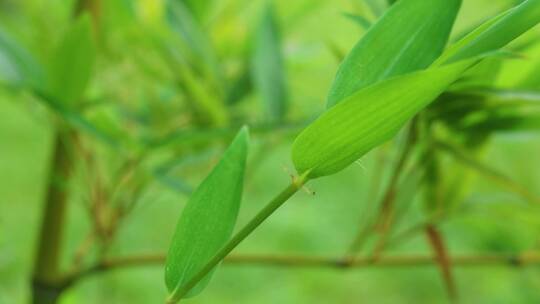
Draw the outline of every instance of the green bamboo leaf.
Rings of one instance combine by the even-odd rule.
[[[167,2],[166,10],[168,23],[180,39],[179,44],[175,45],[179,48],[178,50],[187,62],[210,82],[217,90],[221,90],[222,77],[222,73],[217,56],[215,52],[210,39],[194,16],[192,11],[187,7],[184,1],[175,0]],[[207,2],[198,0],[195,2]]]
[[[366,3],[369,8],[369,9],[374,16],[381,16],[387,8],[388,3],[384,3],[387,1],[375,0],[361,0],[364,1]]]
[[[359,15],[348,13],[342,13],[344,14],[342,15],[351,20],[361,27],[364,30],[368,30],[371,26],[372,24],[368,19],[361,15]]]
[[[269,4],[264,11],[258,28],[254,38],[254,53],[252,59],[252,65],[253,83],[261,98],[267,115],[272,120],[280,120],[285,116],[287,108],[287,93],[285,75],[285,70],[281,48],[281,38],[275,16],[272,8]]]
[[[120,147],[118,140],[113,136],[95,125],[86,118],[78,111],[59,101],[42,91],[34,90],[33,93],[38,97],[40,101],[69,125],[91,136],[112,148],[116,149]]]
[[[43,83],[44,76],[43,69],[27,50],[20,45],[11,37],[0,28],[0,82],[9,86],[16,87],[23,87],[27,86],[35,88],[39,86]]]
[[[406,122],[438,96],[468,68],[473,64],[472,59],[439,68],[434,68],[390,79],[364,89],[357,92],[330,109],[304,130],[296,139],[293,145],[292,154],[293,161],[298,172],[303,173],[309,171],[312,178],[333,174],[343,169],[358,159],[373,148],[392,138]]]
[[[85,14],[76,21],[63,37],[55,50],[51,59],[48,92],[53,97],[64,104],[73,106],[79,103],[87,87],[91,77],[96,51],[93,39],[91,20],[89,16]]]
[[[231,84],[227,90],[225,102],[227,105],[231,105],[235,104],[239,102],[251,93],[253,89],[252,79],[249,68],[243,68],[240,72],[236,77],[231,80]]]
[[[214,1],[212,0],[177,0],[175,1],[180,1],[184,3],[189,9],[191,12],[199,21],[203,21],[205,19],[213,5]]]
[[[219,162],[213,170],[199,186],[189,200],[177,224],[176,231],[169,249],[165,272],[165,280],[167,288],[171,292],[189,281],[213,256],[229,239],[233,231],[239,209],[242,193],[245,167],[248,145],[248,130],[244,127],[236,137]],[[211,278],[211,274],[202,279],[187,295],[192,297],[202,291]]]
[[[462,0],[400,0],[389,9],[369,30],[355,46],[340,66],[327,100],[328,107],[332,106],[361,89],[382,80],[426,68],[432,64],[442,53],[446,44]]]
[[[526,114],[516,113],[503,113],[496,115],[492,115],[480,120],[469,123],[463,126],[459,126],[459,130],[466,132],[474,132],[484,134],[491,134],[497,132],[501,132],[532,131],[536,132],[540,131],[540,111],[535,113]]]
[[[540,22],[540,0],[526,0],[521,4],[487,21],[472,32],[446,50],[444,54],[437,60],[437,64],[448,62],[455,62],[464,59],[473,57],[500,49]]]

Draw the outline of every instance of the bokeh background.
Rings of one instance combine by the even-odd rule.
[[[99,104],[83,114],[122,141],[127,137],[157,137],[195,127],[181,86],[176,85],[175,71],[156,47],[155,39],[167,39],[170,32],[165,21],[164,0],[102,0],[101,5],[97,60],[86,98]],[[316,116],[324,110],[326,94],[337,69],[339,52],[347,53],[365,30],[344,13],[363,15],[369,20],[375,19],[362,0],[278,0],[273,2],[281,36],[287,83],[289,110],[281,127],[254,134],[251,149],[244,197],[237,227],[242,225],[291,179],[290,146],[298,129],[294,126]],[[28,92],[1,87],[0,95],[0,304],[27,303],[41,214],[50,167],[54,113]],[[207,290],[187,303],[442,303],[449,301],[437,266],[369,267],[355,269],[274,267],[262,265],[224,265],[217,272]],[[309,187],[315,194],[299,193],[236,249],[235,253],[320,256],[340,256],[346,251],[362,220],[374,212],[372,175],[377,169],[376,150],[342,173],[310,183]],[[170,168],[168,179],[152,181],[144,190],[131,214],[123,221],[107,254],[112,257],[166,252],[178,217],[188,196],[180,190],[195,187],[209,170],[227,141],[227,136],[198,142],[190,137],[170,150],[155,152],[154,164],[178,158],[178,164]],[[438,224],[452,255],[491,253],[517,254],[527,250],[540,249],[540,209],[479,175],[469,185],[470,190],[455,213]],[[249,55],[250,44],[266,1],[256,0],[214,0],[201,26],[212,46],[227,79],[238,79]],[[43,62],[71,23],[75,1],[61,0],[0,0],[0,26]],[[491,265],[455,267],[455,278],[462,303],[540,303],[540,267],[536,265]],[[148,265],[98,273],[82,280],[65,292],[60,303],[161,303],[166,296],[162,265]],[[540,134],[528,131],[493,135],[482,154],[482,160],[540,196]],[[92,227],[85,206],[89,184],[81,165],[70,183],[69,205],[62,262],[64,268],[69,269],[75,252]],[[464,0],[454,32],[455,36],[518,2],[507,0]],[[497,83],[499,87],[513,87],[540,64],[540,43],[536,40],[524,51],[522,58],[506,61]],[[246,122],[254,126],[266,120],[258,94],[250,92],[228,107],[235,125]],[[87,146],[93,147],[105,175],[131,152],[114,152],[92,136],[84,135]],[[425,236],[421,233],[387,249],[386,254],[431,254]],[[414,225],[421,213],[414,203],[405,209],[398,230]],[[83,263],[91,263],[96,254],[92,252]],[[384,149],[392,156],[392,146],[390,142]],[[539,35],[538,27],[527,35]],[[384,1],[376,2],[384,9]]]

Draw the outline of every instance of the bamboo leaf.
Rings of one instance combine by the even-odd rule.
[[[217,56],[214,51],[211,41],[208,36],[195,19],[191,10],[180,0],[168,1],[166,6],[167,20],[170,26],[180,39],[178,46],[178,50],[189,64],[207,79],[215,89],[221,90],[222,77],[222,73]],[[207,2],[198,0],[193,2]]]
[[[497,132],[533,131],[537,132],[540,131],[540,111],[535,113],[526,114],[518,113],[503,113],[496,115],[492,115],[485,118],[459,127],[461,131],[478,133],[483,134],[491,134]]]
[[[0,28],[0,82],[13,87],[21,87],[28,86],[36,88],[43,83],[44,76],[43,69],[27,50],[20,45],[11,37]]]
[[[373,148],[392,138],[406,122],[438,96],[468,68],[472,65],[474,61],[466,61],[438,68],[434,68],[390,79],[364,89],[347,98],[327,111],[300,134],[296,139],[293,145],[292,156],[295,166],[299,173],[303,173],[309,170],[311,178],[333,174],[343,169],[358,159]]]
[[[332,106],[361,89],[382,80],[426,68],[441,55],[447,42],[453,24],[461,3],[461,0],[401,0],[391,7],[369,30],[356,45],[342,63],[338,71],[327,100],[328,107]]]
[[[387,3],[384,2],[386,1],[376,0],[361,0],[364,1],[366,3],[370,10],[373,15],[377,16],[377,17],[382,15],[387,7]]]
[[[79,104],[87,87],[91,77],[96,52],[93,39],[91,19],[88,15],[83,15],[72,26],[64,36],[55,50],[51,59],[49,79],[48,93],[57,100],[67,105],[72,105]]]
[[[211,9],[214,2],[213,0],[171,0],[174,1],[180,1],[184,3],[189,9],[194,16],[200,21],[203,21],[209,12],[210,8]]]
[[[225,101],[226,105],[231,105],[235,104],[239,102],[252,92],[253,88],[250,71],[249,68],[243,68],[240,72],[233,80],[232,78],[231,84],[227,91]]]
[[[113,136],[100,129],[77,111],[68,106],[63,103],[57,101],[57,100],[43,92],[36,90],[32,93],[39,97],[41,102],[71,126],[95,138],[113,148],[119,148],[120,146],[117,139]]]
[[[165,269],[165,280],[168,290],[172,291],[186,283],[200,270],[227,241],[231,237],[236,220],[241,200],[248,145],[248,134],[247,129],[243,128],[236,137],[219,162],[213,170],[193,193],[179,219],[174,237],[170,246]],[[211,274],[202,279],[187,295],[192,297],[202,291],[211,278]]]
[[[372,24],[368,19],[363,16],[349,13],[343,13],[343,15],[354,22],[358,25],[364,30],[366,30],[370,28]]]
[[[540,0],[526,0],[521,4],[489,20],[485,23],[446,50],[444,54],[437,60],[437,63],[454,62],[464,59],[473,57],[500,49],[540,22]]]
[[[252,61],[252,70],[254,86],[260,95],[267,115],[273,120],[280,120],[285,116],[287,109],[287,93],[285,75],[285,70],[281,48],[281,38],[275,16],[272,8],[269,4],[264,11],[258,28],[254,38],[254,47]]]

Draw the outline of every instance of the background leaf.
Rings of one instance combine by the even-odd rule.
[[[90,17],[87,15],[82,15],[64,36],[57,47],[51,59],[49,89],[49,93],[60,102],[71,105],[78,104],[84,93],[90,80],[96,52],[92,34],[92,26]]]
[[[20,45],[11,37],[0,28],[0,83],[4,83],[11,86],[26,86],[37,87],[43,83],[44,74],[42,68],[29,52]]]
[[[179,51],[187,62],[199,73],[206,78],[206,81],[217,89],[221,89],[222,83],[222,74],[219,63],[210,39],[207,34],[195,18],[192,11],[183,3],[184,1],[175,0],[168,1],[166,9],[167,20],[172,30],[177,34],[180,41],[175,47],[179,47]],[[193,2],[208,2],[206,1],[190,1]]]
[[[485,23],[456,43],[445,52],[436,62],[455,62],[466,58],[470,58],[488,52],[494,51],[503,47],[540,22],[540,0],[527,0],[521,4],[489,20]]]
[[[208,14],[214,3],[214,1],[212,0],[171,0],[174,1],[180,1],[184,3],[189,8],[192,13],[199,21],[203,21]]]
[[[248,145],[248,134],[247,129],[243,128],[236,137],[213,170],[194,192],[181,215],[176,228],[176,232],[171,243],[167,259],[165,273],[165,280],[167,288],[171,291],[189,281],[227,241],[231,237],[236,220],[241,200]],[[189,292],[187,296],[193,296],[202,291],[211,278],[211,273],[202,280]]]
[[[256,89],[259,93],[264,105],[266,115],[272,120],[280,120],[285,116],[287,108],[287,93],[285,75],[285,70],[281,48],[281,39],[276,20],[272,7],[266,6],[254,38],[254,52],[252,60],[252,66],[253,82]]]
[[[327,106],[331,107],[360,89],[382,80],[428,67],[442,52],[447,43],[448,38],[461,3],[459,0],[436,0],[432,1],[418,0],[401,0],[391,7],[376,24],[372,26],[346,57],[339,69],[327,99]]]

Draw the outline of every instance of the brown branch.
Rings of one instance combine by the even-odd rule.
[[[394,203],[398,189],[398,183],[404,168],[408,161],[413,148],[413,146],[416,141],[417,131],[416,120],[414,120],[409,127],[405,145],[398,158],[395,166],[392,172],[389,183],[379,204],[379,209],[375,223],[360,228],[355,237],[348,251],[348,257],[349,263],[356,258],[356,255],[363,245],[369,235],[373,232],[377,232],[380,234],[380,238],[376,246],[373,256],[377,257],[381,254],[387,241],[394,218]]]
[[[227,257],[223,265],[236,266],[243,266],[247,265],[254,266],[298,268],[319,268],[350,269],[372,267],[412,267],[437,265],[437,258],[431,255],[415,255],[383,256],[376,260],[369,258],[358,258],[350,263],[342,258],[309,256],[295,256],[257,255],[240,254]],[[107,258],[99,263],[81,271],[74,272],[66,277],[64,286],[68,287],[79,280],[87,276],[107,271],[134,267],[163,266],[166,258],[165,254],[150,254],[146,255]],[[540,252],[532,251],[519,254],[489,254],[463,255],[450,257],[451,262],[454,267],[508,266],[519,267],[533,265],[540,265]]]
[[[428,225],[425,229],[425,234],[434,254],[434,256],[440,269],[441,274],[447,289],[448,295],[452,303],[457,303],[458,298],[458,294],[454,277],[452,269],[452,264],[445,241],[442,234],[439,231],[434,225]]]

